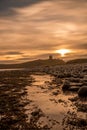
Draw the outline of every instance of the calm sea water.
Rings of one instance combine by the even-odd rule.
[[[20,71],[25,69],[23,68],[19,68],[17,69],[0,69],[0,71],[9,71],[20,70]]]

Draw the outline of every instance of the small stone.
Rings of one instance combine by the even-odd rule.
[[[56,96],[59,94],[59,91],[53,91],[52,94]]]

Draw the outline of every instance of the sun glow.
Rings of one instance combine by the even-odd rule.
[[[61,57],[62,57],[66,56],[64,55],[71,52],[70,50],[66,49],[59,49],[61,50],[57,50],[55,51],[61,55]]]

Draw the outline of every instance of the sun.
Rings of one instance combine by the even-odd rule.
[[[64,55],[71,52],[70,51],[69,49],[59,49],[61,50],[57,50],[55,51],[61,55],[61,57],[62,57],[66,56]]]

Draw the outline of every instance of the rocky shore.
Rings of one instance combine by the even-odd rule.
[[[4,71],[0,71],[0,129],[3,130],[58,130],[56,129],[63,130],[86,130],[87,128],[87,64],[78,64],[74,65],[69,65],[49,67],[48,66],[41,68],[37,68],[30,70],[18,70]]]

